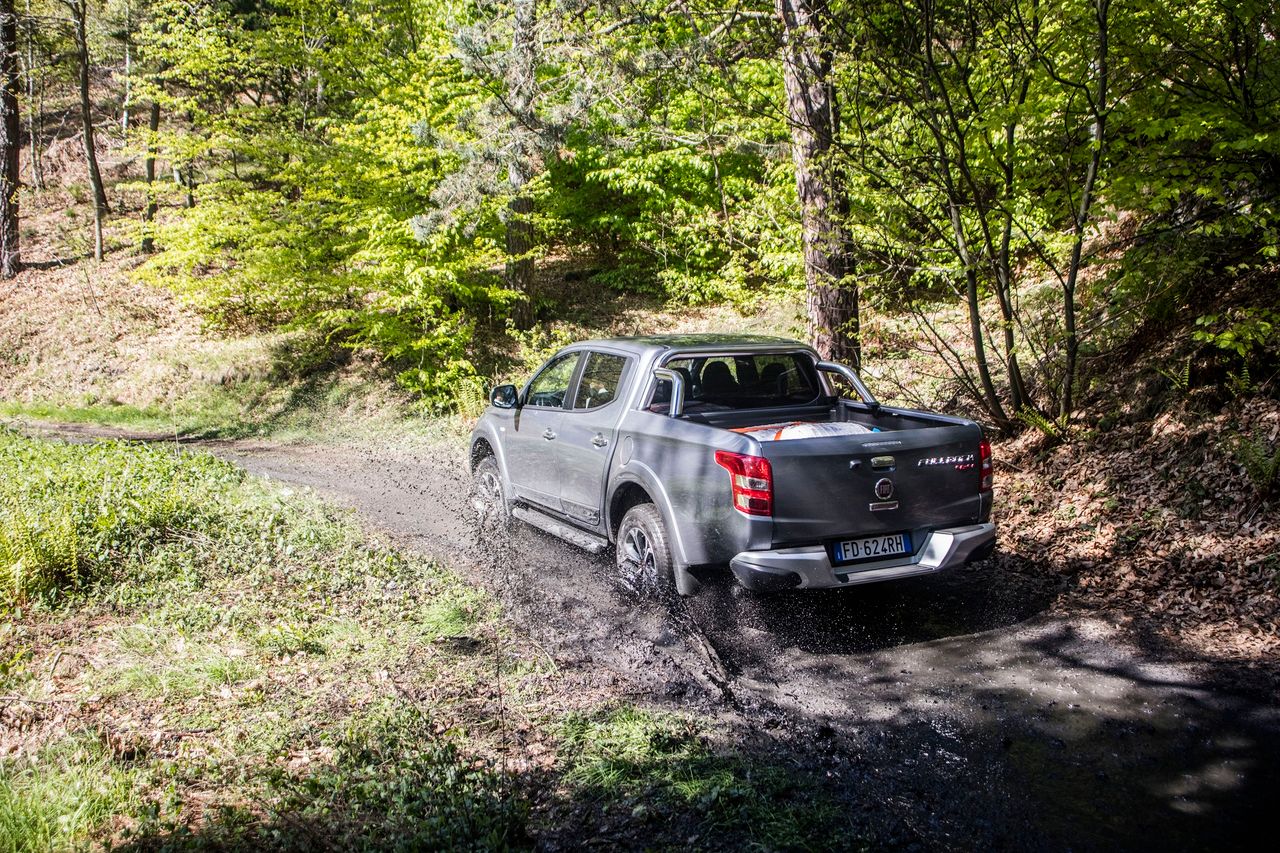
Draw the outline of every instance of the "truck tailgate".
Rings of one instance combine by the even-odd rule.
[[[844,436],[761,442],[761,452],[771,463],[773,475],[773,547],[811,544],[845,536],[919,530],[978,522],[981,511],[979,446],[982,432],[976,425],[945,425],[929,428]]]

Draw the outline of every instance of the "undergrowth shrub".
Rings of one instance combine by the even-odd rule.
[[[53,602],[63,595],[82,591],[94,583],[128,571],[164,540],[187,535],[209,525],[224,513],[227,501],[219,499],[221,490],[242,477],[233,467],[209,458],[193,457],[189,460],[167,448],[153,448],[109,442],[81,446],[35,440],[0,431],[0,608],[20,606],[33,601]]]

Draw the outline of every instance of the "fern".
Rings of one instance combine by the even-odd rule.
[[[1185,395],[1189,392],[1191,385],[1191,358],[1189,357],[1178,373],[1158,368],[1158,372],[1168,380],[1173,388],[1181,394]]]
[[[489,402],[486,385],[479,377],[471,376],[465,376],[458,379],[454,384],[454,389],[451,395],[454,401],[456,411],[465,421],[474,421],[484,412]]]
[[[1248,363],[1244,361],[1239,374],[1233,373],[1228,373],[1228,381],[1232,394],[1237,397],[1242,397],[1250,395],[1256,390],[1252,381]]]
[[[1017,412],[1015,416],[1025,424],[1036,429],[1046,436],[1055,441],[1061,442],[1066,440],[1066,434],[1065,427],[1057,421],[1048,418],[1037,410],[1028,406]]]
[[[21,606],[36,598],[50,597],[62,590],[77,590],[81,584],[81,550],[78,531],[71,513],[66,507],[52,512],[33,513],[28,510],[17,496],[7,496],[0,505],[0,606]]]
[[[1232,445],[1233,456],[1242,467],[1255,486],[1259,494],[1264,496],[1273,492],[1280,483],[1280,447],[1273,448],[1267,441],[1238,435]]]

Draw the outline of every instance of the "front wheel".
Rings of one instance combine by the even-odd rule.
[[[502,482],[501,472],[494,457],[487,456],[478,462],[473,472],[472,491],[472,504],[478,515],[479,526],[482,531],[493,531],[505,528],[509,524],[510,512]]]
[[[644,503],[631,507],[624,516],[618,531],[616,546],[616,561],[619,580],[623,586],[640,596],[648,598],[668,598],[674,590],[674,574],[667,534],[660,512],[653,503]]]

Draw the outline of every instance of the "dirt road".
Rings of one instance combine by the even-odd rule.
[[[1232,676],[1144,649],[1104,619],[1046,613],[1052,589],[1031,570],[1015,573],[983,564],[939,576],[837,591],[762,598],[734,595],[729,585],[712,586],[673,613],[627,600],[610,579],[610,558],[592,558],[521,525],[506,540],[479,542],[472,525],[460,448],[432,451],[286,446],[249,442],[206,442],[202,446],[253,471],[336,498],[409,547],[441,559],[500,596],[512,617],[564,666],[608,667],[652,703],[716,717],[738,749],[821,768],[850,805],[855,823],[876,846],[958,849],[1218,849],[1245,840],[1260,827],[1280,791],[1280,708],[1235,689]]]

